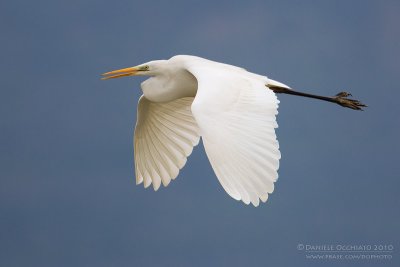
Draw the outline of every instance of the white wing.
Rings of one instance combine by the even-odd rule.
[[[275,94],[264,85],[269,81],[266,77],[253,74],[243,70],[233,71],[227,68],[196,65],[186,67],[198,79],[198,91],[192,106],[192,112],[198,124],[208,158],[222,186],[230,196],[247,204],[251,203],[255,206],[259,206],[259,199],[265,202],[274,189],[274,184],[278,176],[277,171],[279,167],[280,151],[274,128],[278,127],[276,121],[278,102]]]
[[[199,140],[198,127],[192,115],[190,107],[193,101],[192,97],[183,98],[165,103],[157,103],[147,100],[143,95],[139,100],[138,107],[137,120],[134,137],[135,171],[137,184],[144,182],[144,186],[147,187],[152,183],[155,191],[159,188],[162,181],[164,187],[169,184],[171,180],[176,178],[180,169],[186,164],[186,159],[191,153],[194,146],[198,144]]]

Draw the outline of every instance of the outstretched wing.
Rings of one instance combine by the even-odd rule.
[[[138,184],[144,182],[144,187],[148,187],[152,183],[155,191],[159,188],[162,181],[164,187],[169,184],[171,180],[176,178],[180,169],[186,164],[186,159],[191,153],[194,146],[198,144],[199,140],[199,133],[197,124],[192,115],[191,109],[191,105],[193,101],[192,97],[181,98],[167,103],[156,103],[148,100],[143,96],[139,99],[137,116],[137,120],[134,137],[134,151],[136,182]]]
[[[192,106],[193,115],[198,124],[208,158],[222,186],[230,196],[247,204],[251,203],[255,206],[259,206],[259,199],[265,202],[274,189],[274,184],[278,176],[277,171],[279,167],[280,151],[274,128],[277,128],[276,117],[279,102],[275,94],[264,85],[269,81],[266,77],[253,74],[243,70],[233,71],[229,69],[198,66],[194,65],[186,67],[195,76],[198,82],[198,91]]]

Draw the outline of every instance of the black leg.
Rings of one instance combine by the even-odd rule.
[[[345,92],[341,92],[336,95],[337,96],[332,97],[328,97],[299,92],[283,87],[276,86],[270,85],[266,85],[267,87],[273,91],[278,94],[282,93],[283,94],[287,94],[294,95],[311,98],[317,99],[330,102],[335,103],[344,107],[350,108],[356,110],[362,110],[362,107],[367,107],[367,106],[357,100],[346,98],[349,96],[353,96],[349,93]]]

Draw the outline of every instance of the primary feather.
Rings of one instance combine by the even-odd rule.
[[[194,146],[198,144],[199,138],[198,127],[192,115],[190,107],[194,98],[183,98],[165,103],[159,103],[151,102],[142,96],[139,101],[138,108],[138,117],[134,137],[135,168],[137,185],[143,182],[146,188],[152,183],[155,190],[159,189],[161,182],[165,187],[169,184],[171,180],[176,178],[180,169],[186,164],[186,159],[191,153]]]

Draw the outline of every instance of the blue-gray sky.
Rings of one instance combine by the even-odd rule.
[[[400,144],[399,97],[400,1],[394,1],[36,1],[16,1],[0,2],[0,71],[1,75],[0,120],[0,266],[301,266],[400,266],[399,162]],[[113,69],[131,66],[155,59],[168,58],[177,54],[192,54],[240,66],[283,82],[295,88],[328,96],[346,90],[370,106],[362,113],[329,104],[288,96],[281,96],[277,130],[282,156],[278,182],[267,203],[257,208],[235,201],[224,192],[211,169],[201,144],[196,148],[179,177],[167,187],[156,192],[134,184],[132,137],[141,78],[128,78],[104,82],[99,80],[99,74]],[[391,260],[309,260],[297,248],[298,244],[394,245]]]

